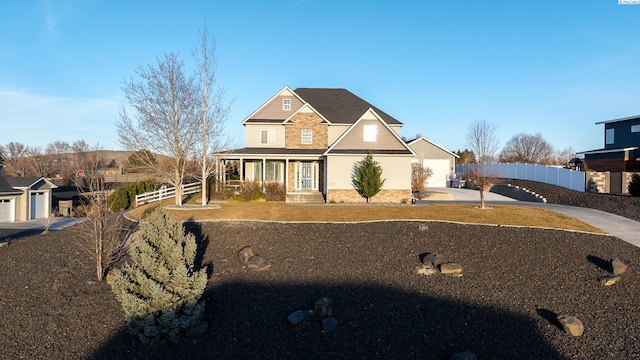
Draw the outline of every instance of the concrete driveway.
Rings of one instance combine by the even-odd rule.
[[[488,204],[496,204],[539,207],[567,215],[591,225],[611,235],[636,246],[640,247],[640,222],[635,221],[624,217],[594,209],[553,204],[523,201],[518,201],[514,199],[490,192],[485,192],[485,202]],[[480,198],[479,191],[471,189],[445,188],[432,189],[437,192],[452,194],[454,200],[428,201],[418,201],[428,203],[480,203]]]
[[[4,222],[0,223],[0,242],[8,239],[12,239],[42,233],[45,229],[45,219],[38,219],[36,220],[8,222]],[[85,218],[55,217],[49,227],[49,230],[59,230],[86,220]]]

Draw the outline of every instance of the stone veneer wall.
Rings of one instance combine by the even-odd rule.
[[[389,190],[383,189],[375,196],[370,199],[370,202],[379,203],[385,202],[388,203],[405,203],[410,202],[412,195],[410,190]],[[327,203],[352,202],[366,202],[366,198],[362,197],[355,189],[339,189],[327,190],[326,199]]]
[[[328,127],[318,115],[314,113],[308,113],[302,112],[297,114],[291,119],[291,123],[286,125],[285,134],[285,143],[287,149],[324,149],[328,148]],[[312,130],[312,144],[301,144],[301,133],[303,129],[308,129]]]
[[[586,174],[586,192],[595,193],[608,193],[609,191],[608,185],[609,173],[607,172],[602,172],[588,171]]]

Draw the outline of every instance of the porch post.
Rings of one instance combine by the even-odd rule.
[[[262,186],[262,190],[264,193],[265,189],[266,169],[266,158],[263,158],[262,161],[262,172],[261,176]]]
[[[289,163],[289,159],[287,157],[285,160],[285,176],[284,180],[285,188],[285,193],[289,192],[288,191],[288,178],[289,166],[288,168]]]

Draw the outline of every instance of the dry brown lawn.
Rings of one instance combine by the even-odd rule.
[[[603,234],[601,230],[569,216],[548,210],[537,208],[506,205],[491,205],[491,209],[478,209],[474,204],[437,204],[426,206],[404,205],[357,205],[333,204],[311,205],[290,204],[274,202],[229,202],[215,202],[221,207],[217,209],[196,209],[194,205],[186,206],[184,210],[167,210],[175,219],[199,221],[242,220],[255,220],[293,222],[357,222],[383,220],[425,220],[515,226],[523,226],[582,231]],[[146,213],[161,206],[174,204],[172,199],[164,202],[145,205],[128,212],[128,216],[134,219],[140,219]]]

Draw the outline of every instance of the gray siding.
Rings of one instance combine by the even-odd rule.
[[[280,119],[284,120],[288,118],[304,104],[294,96],[285,96],[281,95],[274,98],[271,102],[267,104],[251,118],[254,119]],[[283,110],[283,99],[291,99],[291,110]]]
[[[406,149],[400,141],[378,120],[361,120],[333,149],[340,150],[404,150]],[[375,142],[364,142],[364,125],[377,125],[377,134]]]

